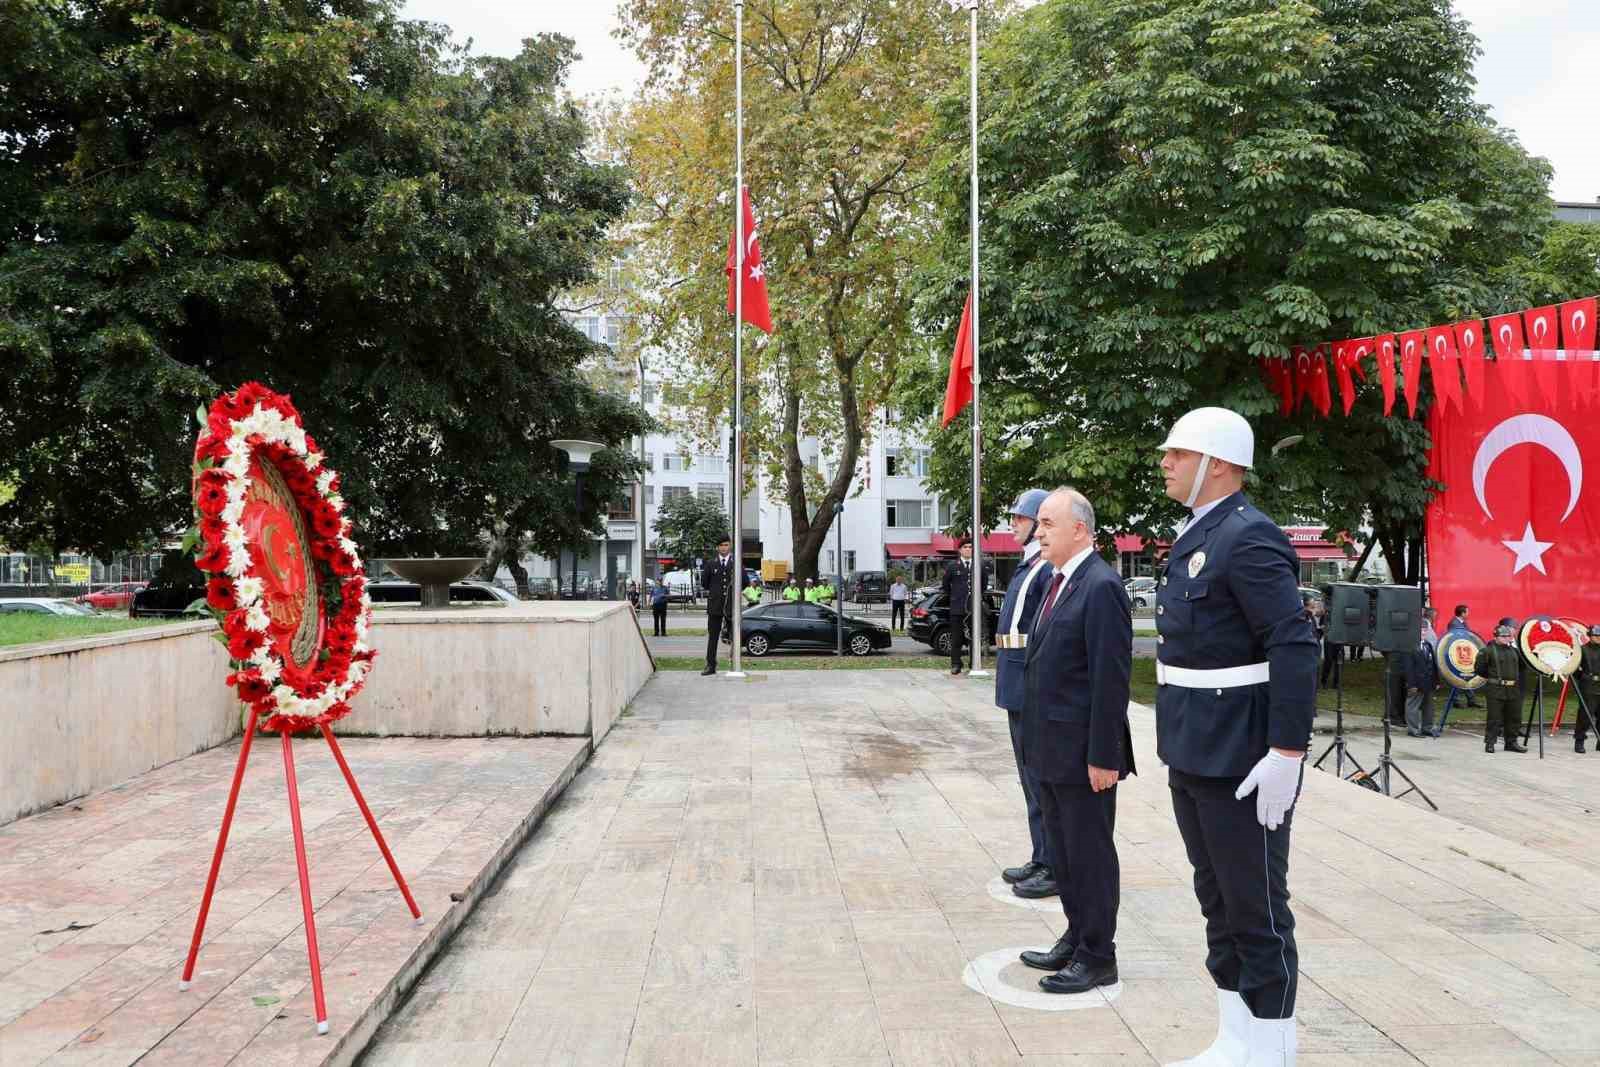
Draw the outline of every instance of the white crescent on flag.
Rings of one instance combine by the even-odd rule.
[[[1485,437],[1474,456],[1472,474],[1473,488],[1478,502],[1486,517],[1493,518],[1485,497],[1485,482],[1490,469],[1497,458],[1511,447],[1522,444],[1535,444],[1546,448],[1561,461],[1569,479],[1569,501],[1562,517],[1562,522],[1572,513],[1580,498],[1583,476],[1583,465],[1580,451],[1571,433],[1556,420],[1542,414],[1526,413],[1505,420],[1494,427]]]

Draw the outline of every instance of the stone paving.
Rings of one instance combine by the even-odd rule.
[[[1030,998],[1037,973],[1004,960],[1022,947],[1049,945],[1063,924],[1054,900],[1034,909],[992,892],[999,867],[1025,859],[1026,833],[1003,713],[992,707],[988,683],[924,671],[791,672],[730,679],[665,672],[653,680],[365,1056],[367,1065],[624,1065],[971,1064],[1090,1065],[1163,1063],[1202,1048],[1212,1034],[1214,998],[1202,965],[1203,930],[1154,751],[1152,712],[1136,706],[1131,716],[1142,774],[1121,786],[1117,832],[1123,871],[1119,986],[1108,996]],[[1445,810],[1441,815],[1311,772],[1297,815],[1291,880],[1301,938],[1301,1067],[1358,1062],[1370,1066],[1600,1064],[1600,934],[1590,798],[1600,798],[1600,756],[1575,757],[1565,736],[1542,764],[1532,756],[1485,755],[1478,740],[1462,732],[1430,743],[1396,741],[1396,752]],[[1367,762],[1377,749],[1363,736],[1356,751]]]
[[[323,740],[297,741],[295,757],[332,1033],[315,1036],[300,900],[278,738],[256,738],[192,987],[180,993],[178,982],[239,747],[237,742],[159,768],[115,788],[0,827],[0,1066],[37,1064],[308,1064],[354,1056],[391,1007],[406,976],[414,976],[454,929],[525,834],[589,753],[586,739],[344,739],[340,743],[419,904],[425,924],[416,927]]]

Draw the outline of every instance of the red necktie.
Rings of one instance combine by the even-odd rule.
[[[1042,609],[1036,622],[1035,629],[1042,629],[1047,622],[1055,604],[1056,595],[1066,575],[1057,572],[1047,590],[1046,602]]]

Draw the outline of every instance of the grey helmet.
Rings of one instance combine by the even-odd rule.
[[[1042,504],[1049,494],[1046,490],[1037,488],[1022,491],[1008,511],[1008,515],[1021,515],[1037,521],[1039,511]],[[1037,526],[1034,530],[1029,532],[1029,536],[1021,543],[1025,544],[1032,540]]]

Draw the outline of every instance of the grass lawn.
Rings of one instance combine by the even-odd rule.
[[[891,655],[876,654],[864,657],[822,655],[814,656],[771,656],[760,658],[743,655],[741,665],[747,671],[792,670],[936,669],[948,672],[948,661],[925,655]],[[702,671],[705,663],[703,656],[656,656],[657,668],[666,671]],[[718,663],[719,672],[731,669],[725,656]]]
[[[124,616],[108,615],[92,617],[59,616],[38,614],[7,613],[0,616],[0,647],[63,640],[165,624],[170,620],[154,619],[131,619]]]

